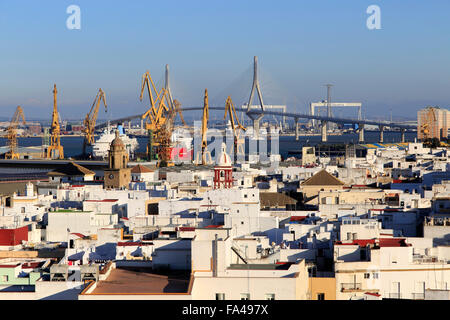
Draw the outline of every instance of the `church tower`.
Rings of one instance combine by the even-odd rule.
[[[104,185],[106,189],[113,188],[127,188],[131,180],[131,169],[127,168],[128,164],[128,153],[122,140],[120,139],[118,130],[116,130],[115,135],[116,135],[115,139],[111,143],[110,148],[108,154],[108,169],[104,171]]]
[[[214,180],[213,178],[214,185],[214,189],[227,188],[232,188],[233,186],[232,167],[231,158],[226,151],[226,144],[222,142],[221,153],[216,159],[216,164],[214,168]]]

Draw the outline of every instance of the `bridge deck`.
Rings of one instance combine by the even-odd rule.
[[[247,112],[247,109],[243,108],[235,108],[237,112],[244,112],[248,115],[257,115],[261,114],[268,115],[283,116],[292,118],[297,119],[311,119],[339,123],[351,124],[383,126],[392,128],[411,129],[416,129],[417,127],[413,125],[384,121],[362,120],[347,118],[326,117],[326,116],[311,115],[299,113],[272,111],[265,110],[264,112],[256,110],[251,110]],[[140,119],[143,114],[139,114],[110,121],[111,124],[115,124],[136,119]],[[184,108],[180,108],[182,112],[189,111],[203,110],[203,107],[188,107]],[[107,126],[107,123],[103,123],[96,126],[95,129],[99,129]],[[209,107],[210,110],[219,110],[223,111],[226,109],[219,107]]]

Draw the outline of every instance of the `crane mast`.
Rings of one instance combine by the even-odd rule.
[[[52,121],[51,128],[50,145],[47,149],[47,158],[51,159],[55,158],[64,159],[64,153],[62,145],[60,143],[60,130],[59,117],[57,109],[57,91],[56,84],[54,84],[53,94],[54,100],[53,106]]]
[[[26,123],[24,115],[22,108],[18,106],[11,120],[10,125],[8,128],[7,136],[8,140],[8,144],[10,148],[8,152],[5,155],[5,159],[19,159],[20,155],[17,150],[18,143],[17,142],[17,134],[16,130],[18,125],[20,121],[22,118],[22,122],[25,126]]]
[[[157,135],[161,127],[167,120],[167,114],[170,109],[167,106],[168,97],[167,96],[167,91],[164,87],[158,92],[148,70],[142,77],[140,97],[140,101],[142,102],[145,88],[147,88],[150,104],[148,109],[141,117],[141,119],[145,120],[145,127],[148,132],[147,155],[149,160],[154,160],[154,153],[153,148],[158,145],[158,139]]]
[[[246,131],[246,129],[239,121],[234,105],[230,96],[227,97],[225,109],[224,120],[226,120],[228,113],[234,137],[233,152],[235,160],[239,151],[240,154],[244,154],[243,146],[244,142],[243,139],[240,139],[240,130]]]
[[[172,149],[171,138],[174,128],[174,122],[177,110],[174,108],[170,108],[168,112],[167,111],[166,121],[157,129],[156,133],[156,137],[158,159],[157,166],[160,167],[166,167],[174,165],[171,158],[171,153]],[[176,99],[172,102],[175,104],[180,104]]]
[[[94,134],[95,130],[95,126],[101,101],[103,102],[105,108],[105,112],[107,112],[106,96],[103,90],[100,88],[96,96],[89,112],[86,116],[84,122],[84,134],[85,136],[83,148],[83,154],[86,154],[86,149],[87,145],[93,145],[95,142]]]
[[[202,120],[201,134],[202,138],[201,143],[201,151],[197,153],[197,158],[196,156],[195,164],[199,165],[200,164],[204,165],[212,163],[211,153],[207,150],[207,135],[209,115],[209,107],[208,92],[205,88],[204,102]]]

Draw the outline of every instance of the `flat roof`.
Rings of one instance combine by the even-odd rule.
[[[253,270],[288,270],[293,263],[286,263],[280,264],[282,263],[278,264],[231,264],[228,269],[233,270],[248,270],[246,269]]]
[[[96,287],[91,294],[130,294],[135,293],[139,294],[152,293],[187,293],[188,291],[190,277],[189,273],[171,271],[164,273],[160,272],[156,273],[150,268],[128,268],[122,267],[120,268],[113,269],[107,279],[103,281],[99,281]]]

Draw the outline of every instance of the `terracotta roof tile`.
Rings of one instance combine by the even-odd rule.
[[[323,169],[305,181],[300,185],[305,186],[323,186],[334,185],[341,186],[345,184],[345,183],[341,181],[329,173],[324,169]]]
[[[149,173],[154,172],[154,171],[145,166],[138,164],[131,169],[131,173]]]

